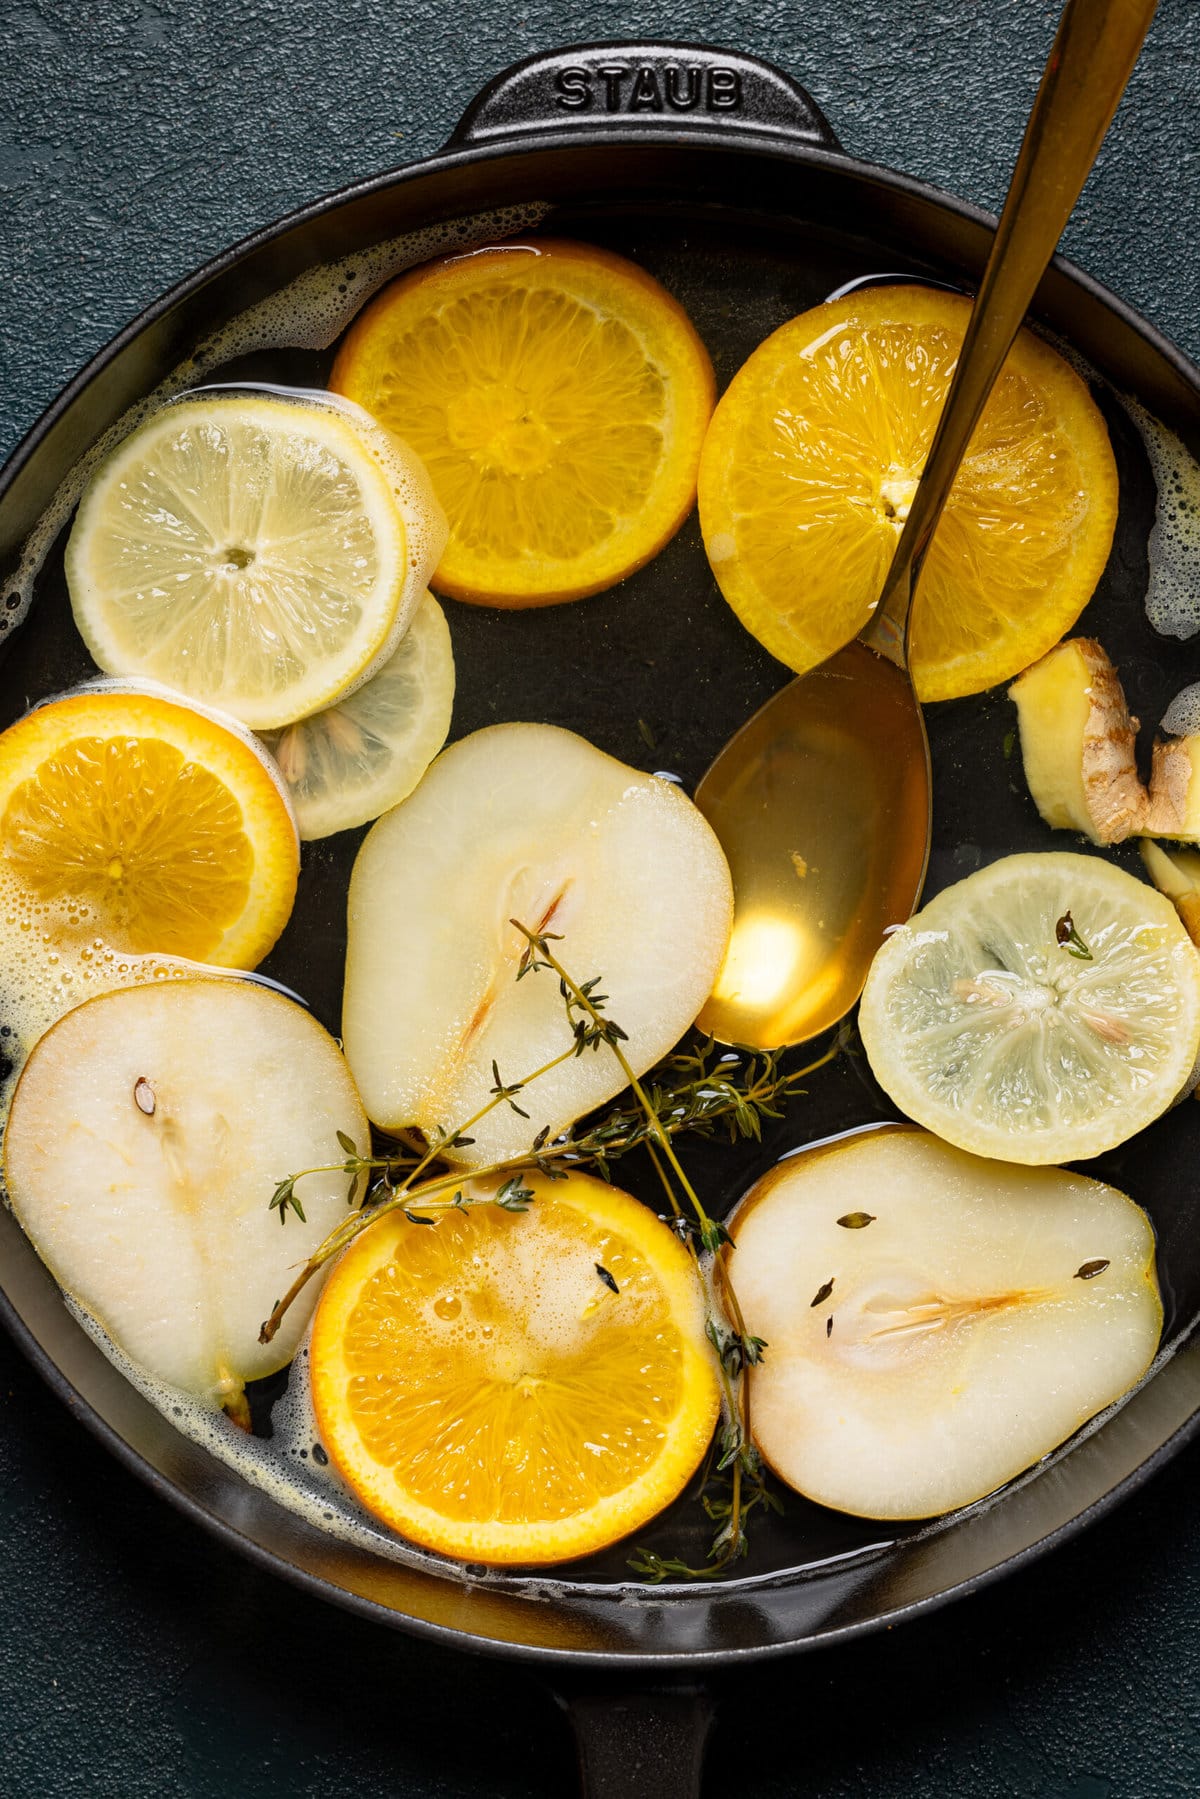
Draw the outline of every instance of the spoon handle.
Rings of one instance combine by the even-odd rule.
[[[861,634],[863,643],[899,666],[906,667],[908,613],[919,570],[978,419],[1090,170],[1134,66],[1158,0],[1067,0],[1031,113],[1002,214],[947,397],[920,482],[873,616]]]

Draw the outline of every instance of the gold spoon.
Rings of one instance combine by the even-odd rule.
[[[908,617],[921,566],[969,440],[1101,144],[1138,55],[1157,0],[1067,0],[1029,120],[1001,218],[940,421],[876,609],[857,639],[771,698],[721,751],[699,785],[695,800],[718,834],[734,875],[735,919],[729,952],[698,1025],[723,1041],[767,1048],[803,1042],[839,1020],[854,1005],[885,932],[910,917],[920,897],[930,852],[930,778],[928,738],[907,665]]]

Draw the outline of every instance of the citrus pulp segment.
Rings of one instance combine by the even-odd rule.
[[[960,348],[971,304],[963,297],[913,286],[861,290],[803,313],[779,329],[742,366],[716,409],[703,449],[698,500],[706,552],[723,594],[748,630],[785,664],[801,673],[823,661],[862,629],[874,607],[924,465]],[[1047,651],[1074,623],[1105,568],[1117,511],[1117,471],[1103,420],[1080,378],[1046,343],[1023,331],[1012,350],[972,439],[923,567],[912,618],[910,659],[918,694],[927,701],[977,692],[1017,673]]]
[[[252,968],[268,953],[291,913],[299,865],[298,843],[287,795],[266,753],[232,720],[223,725],[210,714],[153,693],[105,687],[66,696],[40,707],[0,735],[0,867],[7,912],[26,920],[25,929],[67,942],[101,940],[109,950],[179,956],[224,966]]]
[[[330,386],[357,401],[412,446],[425,463],[450,523],[450,538],[432,584],[453,598],[511,607],[549,604],[595,594],[642,566],[673,535],[693,505],[700,447],[715,395],[709,356],[679,304],[636,264],[593,246],[547,239],[500,246],[432,263],[404,275],[369,305],[351,329],[336,359]]]
[[[166,406],[130,435],[101,466],[83,495],[65,557],[75,620],[95,661],[110,673],[156,679],[186,695],[219,706],[254,728],[270,728],[319,709],[368,674],[406,619],[398,616],[408,589],[414,608],[421,588],[410,580],[409,545],[394,480],[366,439],[337,407],[248,392],[191,398]]]
[[[942,892],[886,941],[871,966],[860,1007],[860,1031],[875,1077],[903,1112],[961,1149],[1018,1163],[1063,1162],[1094,1156],[1132,1137],[1169,1107],[1187,1083],[1200,1048],[1200,958],[1170,902],[1144,883],[1095,856],[1035,852],[1003,858]]]
[[[529,1211],[517,1215],[488,1204],[435,1212],[433,1226],[417,1227],[396,1212],[383,1217],[352,1244],[333,1269],[314,1316],[309,1365],[319,1434],[334,1464],[361,1502],[388,1525],[427,1548],[474,1562],[544,1564],[590,1554],[638,1528],[674,1499],[697,1466],[716,1423],[720,1389],[706,1340],[702,1286],[691,1257],[666,1226],[636,1200],[600,1181],[575,1172],[565,1181],[522,1175],[534,1197]],[[495,1191],[495,1182],[464,1189],[473,1199]]]
[[[264,736],[288,787],[302,840],[317,839],[373,820],[408,796],[444,742],[451,723],[455,682],[452,646],[444,613],[427,592],[399,646],[368,681],[327,709]]]

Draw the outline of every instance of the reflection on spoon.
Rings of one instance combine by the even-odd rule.
[[[905,676],[890,663],[855,642],[800,682],[790,684],[754,715],[717,759],[697,790],[696,803],[712,824],[729,859],[736,898],[735,923],[727,958],[698,1024],[721,1040],[766,1047],[801,1041],[837,1022],[857,999],[867,966],[889,927],[905,921],[917,903],[925,874],[930,793],[927,747],[919,710],[910,699]]]

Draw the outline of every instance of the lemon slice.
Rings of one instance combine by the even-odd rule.
[[[332,707],[264,736],[290,792],[301,838],[309,841],[370,821],[407,797],[445,741],[451,722],[455,683],[454,664],[449,630],[442,610],[427,592],[399,646],[370,680]]]
[[[860,291],[812,309],[778,329],[739,370],[717,408],[704,444],[699,475],[699,508],[706,550],[722,593],[747,628],[774,656],[799,673],[815,666],[851,639],[870,617],[919,481],[961,346],[971,304],[960,296],[913,285]],[[1105,567],[1117,514],[1117,471],[1104,422],[1081,379],[1049,346],[1025,331],[1018,336],[969,445],[927,556],[913,613],[910,653],[915,684],[922,701],[975,693],[1016,674],[1050,649],[1076,620]]]
[[[698,1464],[717,1420],[720,1388],[706,1342],[702,1285],[688,1254],[666,1226],[638,1201],[598,1180],[575,1172],[562,1182],[534,1173],[522,1177],[535,1196],[528,1212],[516,1215],[491,1205],[444,1211],[425,1229],[390,1213],[356,1240],[333,1269],[315,1314],[310,1352],[312,1393],[319,1433],[334,1464],[363,1505],[410,1539],[448,1555],[492,1563],[549,1563],[592,1553],[640,1526],[675,1498]]]
[[[1173,1103],[1189,1080],[1200,1046],[1200,957],[1169,901],[1142,882],[1097,857],[1036,852],[1004,858],[942,892],[882,946],[869,973],[861,1004],[860,1027],[872,1070],[901,1110],[958,1148],[1019,1163],[1048,1164],[1094,1156],[1134,1136]]]
[[[250,392],[195,397],[163,408],[126,439],[99,470],[85,491],[67,547],[66,568],[75,620],[96,662],[109,673],[157,679],[187,696],[219,707],[256,729],[277,726],[318,710],[374,671],[403,635],[440,547],[436,507],[419,468],[401,469],[397,451],[368,419],[360,423],[339,407]],[[406,529],[405,506],[419,530]]]
[[[437,261],[404,275],[373,301],[348,333],[331,373],[331,387],[359,402],[422,457],[451,525],[451,536],[432,583],[439,591],[461,600],[504,606],[545,605],[582,597],[612,585],[648,561],[676,531],[692,507],[702,438],[713,406],[714,378],[708,354],[683,310],[670,294],[636,265],[606,250],[562,240],[540,239]]]

